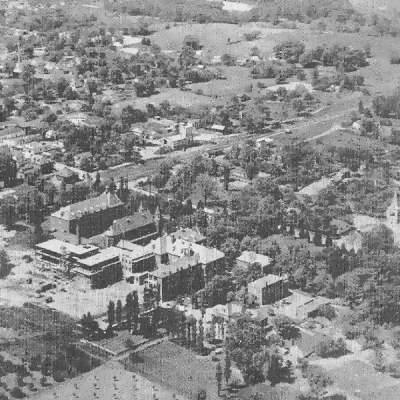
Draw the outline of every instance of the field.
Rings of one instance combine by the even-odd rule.
[[[65,285],[66,291],[58,291],[52,295],[54,302],[50,304],[51,307],[76,319],[80,319],[84,313],[90,312],[92,316],[99,316],[105,313],[110,300],[116,302],[120,300],[124,303],[127,295],[134,290],[133,289],[132,285],[126,282],[121,281],[109,287],[102,289],[82,290],[75,282],[71,281]],[[140,292],[139,291],[139,300],[144,293]]]
[[[135,98],[134,103],[135,107],[145,110],[146,108],[146,104],[150,103],[159,104],[166,100],[170,102],[173,105],[179,105],[185,107],[197,106],[204,105],[224,105],[224,99],[217,99],[195,94],[189,91],[182,91],[179,89],[170,89],[161,92],[157,94],[150,97],[140,98]]]
[[[216,365],[210,360],[199,356],[184,348],[169,342],[164,343],[137,353],[129,360],[125,360],[125,368],[131,371],[139,373],[150,380],[157,382],[185,396],[190,399],[196,394],[199,389],[205,389],[207,392],[207,399],[214,400],[218,400],[215,372]]]
[[[386,374],[376,372],[373,367],[360,361],[354,361],[341,366],[334,370],[329,371],[330,375],[335,379],[335,386],[354,394],[359,398],[365,400],[382,400],[398,398],[400,391],[399,383],[397,379],[392,378]],[[348,379],[350,375],[352,378]]]

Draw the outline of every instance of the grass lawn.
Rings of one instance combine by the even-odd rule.
[[[373,367],[361,361],[352,361],[329,372],[335,381],[335,386],[352,394],[356,394],[360,398],[364,400],[386,400],[399,398],[399,385],[398,381],[387,374],[376,372]],[[377,393],[381,393],[381,396],[376,396]],[[391,396],[395,393],[398,393],[393,397]],[[383,393],[386,397],[382,397]]]
[[[216,364],[207,358],[201,357],[189,350],[169,342],[164,343],[137,353],[130,359],[126,359],[125,364],[125,368],[131,371],[139,373],[149,379],[165,386],[191,399],[194,397],[199,389],[205,389],[207,392],[207,400],[218,400],[217,387],[215,375]]]

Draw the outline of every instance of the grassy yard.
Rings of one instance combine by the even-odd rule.
[[[136,353],[134,357],[125,361],[125,368],[130,371],[139,373],[149,379],[165,386],[191,399],[194,397],[199,389],[205,389],[207,392],[207,400],[218,400],[217,387],[215,377],[215,372],[216,364],[207,358],[201,357],[190,351],[184,348],[169,342],[165,342],[157,346]]]

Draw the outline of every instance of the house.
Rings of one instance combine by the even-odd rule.
[[[68,188],[76,183],[80,181],[80,180],[77,174],[75,173],[70,169],[65,167],[58,171],[56,171],[52,179],[52,181],[56,186],[60,187],[64,185]]]
[[[53,239],[35,246],[35,259],[38,266],[42,268],[53,269],[69,273],[83,286],[91,289],[104,287],[122,280],[122,270],[119,256],[120,252],[117,248],[102,249],[89,245],[76,245],[56,239]]]
[[[322,305],[330,304],[330,300],[326,298],[317,296],[318,297],[312,297],[303,293],[292,291],[284,298],[273,306],[274,313],[278,315],[284,315],[290,318],[298,321],[302,321],[308,318],[315,316],[315,310]]]
[[[288,296],[289,294],[288,287],[288,283],[287,276],[281,276],[270,274],[247,284],[248,286],[248,293],[252,294],[256,297],[256,301],[260,306],[274,303]]]
[[[21,180],[29,184],[34,184],[41,174],[41,170],[40,167],[31,163],[28,163],[20,167],[17,173],[17,179]]]
[[[325,189],[331,186],[333,182],[332,183],[332,179],[325,177],[324,177],[318,181],[314,182],[298,191],[296,194],[297,196],[302,197],[309,196],[312,200],[316,200],[317,199],[320,192]]]
[[[213,131],[218,132],[224,134],[226,131],[227,127],[222,125],[220,125],[214,124],[216,125],[212,125],[210,129]]]
[[[89,164],[90,162],[91,164],[92,156],[91,152],[84,152],[82,153],[76,154],[74,157],[74,163],[75,167],[80,168],[82,168],[83,164],[84,161],[85,163],[85,160],[89,160]]]
[[[174,238],[170,236],[163,236],[152,241],[146,246],[149,251],[155,254],[157,263],[158,265],[172,263],[184,257],[190,257],[197,253],[199,256],[199,261],[202,267],[206,283],[214,276],[220,273],[223,266],[223,261],[225,257],[224,253],[214,248],[212,249],[205,246]]]
[[[42,174],[49,174],[53,172],[54,168],[54,162],[46,155],[36,155],[30,158],[32,159],[30,160],[32,164],[39,167]]]
[[[273,264],[273,259],[265,255],[258,254],[254,252],[248,251],[244,251],[236,260],[238,266],[246,267],[247,268],[251,266],[251,265],[255,263],[260,264],[261,268],[264,273],[267,273],[268,269],[270,269],[272,262]]]
[[[199,229],[196,226],[194,229],[188,228],[181,228],[178,230],[170,234],[171,238],[179,239],[190,242],[195,243],[202,245],[204,245],[206,241],[206,237],[200,233]]]
[[[163,138],[161,143],[166,146],[170,147],[174,150],[185,148],[193,143],[193,125],[190,123],[186,124],[180,123],[178,127],[179,133],[175,135]]]
[[[113,221],[123,217],[125,209],[124,205],[114,192],[114,186],[112,183],[104,193],[97,197],[88,199],[84,201],[67,206],[50,215],[51,226],[55,229],[53,234],[56,238],[76,244],[80,244],[82,238],[88,238],[99,235],[107,230],[112,225]]]

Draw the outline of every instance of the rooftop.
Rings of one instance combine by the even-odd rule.
[[[258,254],[254,252],[246,251],[244,251],[237,259],[237,261],[239,261],[251,264],[252,263],[258,263],[262,266],[266,266],[270,264],[273,260],[269,257],[265,255]]]
[[[93,398],[95,392],[98,400],[109,400],[115,398],[114,394],[118,393],[118,399],[125,399],[132,398],[133,391],[138,399],[151,399],[154,392],[154,387],[157,387],[157,397],[161,400],[174,400],[173,393],[169,390],[154,383],[135,373],[129,372],[124,369],[120,363],[110,361],[89,372],[55,386],[33,397],[34,400],[53,400],[55,397],[54,393],[56,393],[56,398],[63,399],[74,399],[72,398],[86,399]],[[176,395],[176,400],[184,400],[184,396]],[[133,387],[137,388],[134,391]]]
[[[97,247],[89,245],[82,245],[78,246],[73,244],[56,239],[52,239],[35,246],[40,249],[47,250],[57,253],[61,255],[64,251],[81,256],[87,253],[89,253],[97,249]]]
[[[184,257],[186,252],[191,251],[195,253],[199,254],[201,264],[207,264],[220,259],[224,258],[224,253],[214,248],[209,248],[205,246],[179,239],[176,239],[170,236],[164,236],[150,242],[146,247],[150,249],[154,253],[160,255],[165,254],[169,254],[174,255],[180,257]]]
[[[180,239],[195,243],[205,240],[206,238],[205,236],[201,234],[198,228],[193,229],[187,228],[182,228],[172,233],[171,232],[170,236],[176,239]]]
[[[251,289],[255,291],[263,289],[264,287],[272,285],[280,281],[284,281],[287,279],[286,276],[280,276],[272,274],[268,275],[249,283],[248,285]]]
[[[199,264],[199,257],[196,253],[194,256],[188,257],[183,258],[175,262],[168,264],[160,264],[156,270],[151,272],[151,275],[162,278],[170,274],[173,274],[179,271],[179,270],[186,269]]]
[[[125,233],[147,225],[154,224],[154,219],[150,211],[146,210],[142,212],[136,212],[132,215],[128,216],[115,220],[110,228],[106,232],[107,235],[112,236],[116,236],[121,235]],[[156,232],[156,227],[154,227],[154,231]]]
[[[113,247],[109,247],[109,248],[101,250],[97,253],[89,257],[84,258],[79,260],[79,263],[88,266],[88,267],[92,267],[98,264],[119,256],[121,251],[120,249]]]
[[[120,240],[116,246],[118,249],[129,251],[132,258],[139,258],[154,254],[149,250],[151,250],[150,248],[141,246],[133,243],[126,240]]]
[[[53,217],[60,218],[66,220],[72,220],[78,218],[82,215],[86,213],[91,213],[98,212],[102,209],[104,210],[108,208],[118,207],[123,205],[123,204],[114,192],[106,192],[97,197],[88,199],[81,202],[75,203],[68,206],[62,208],[56,212],[52,214]]]
[[[332,180],[329,178],[324,177],[321,180],[314,182],[298,191],[297,194],[301,196],[316,196],[320,193],[319,192],[327,188],[332,184]]]

